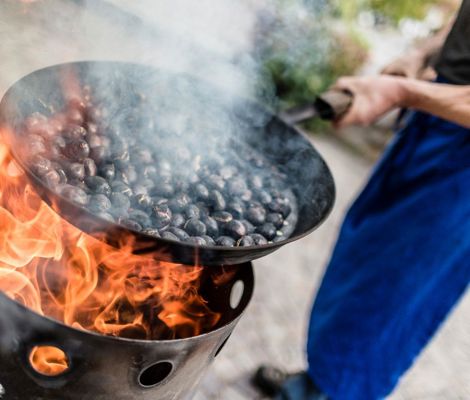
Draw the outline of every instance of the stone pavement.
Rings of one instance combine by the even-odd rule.
[[[334,211],[322,227],[305,239],[287,246],[276,253],[254,263],[256,280],[253,300],[229,341],[208,372],[195,399],[200,400],[248,400],[261,398],[249,385],[249,378],[258,365],[266,362],[282,365],[287,369],[293,371],[305,368],[304,344],[309,312],[314,294],[317,289],[344,213],[369,173],[371,165],[354,155],[335,140],[327,137],[314,137],[313,142],[329,163],[337,184],[337,199]],[[437,336],[419,358],[414,366],[404,378],[390,400],[470,400],[470,296],[466,295]]]

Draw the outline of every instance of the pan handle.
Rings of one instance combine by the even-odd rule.
[[[314,117],[318,117],[324,120],[333,121],[341,119],[350,109],[354,101],[354,95],[350,90],[330,89],[330,90],[317,97],[313,103],[311,104],[300,106],[286,111],[281,114],[281,117],[290,124],[298,124]]]
[[[354,95],[351,91],[347,90],[331,89],[318,97],[315,101],[315,107],[317,110],[319,117],[325,120],[335,121],[342,118],[350,109],[353,103],[354,99]]]

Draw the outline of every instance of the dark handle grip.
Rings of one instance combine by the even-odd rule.
[[[331,89],[316,98],[314,102],[307,105],[303,105],[286,111],[280,114],[280,117],[289,124],[297,124],[315,117],[319,117],[325,120],[335,121],[341,119],[350,109],[354,101],[354,97],[353,93],[347,90]]]
[[[347,90],[331,89],[316,98],[314,105],[321,119],[335,121],[341,119],[350,109],[354,100],[354,96],[352,92]]]

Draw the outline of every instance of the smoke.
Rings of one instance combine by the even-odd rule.
[[[245,0],[241,1],[219,0],[204,0],[195,2],[190,0],[142,0],[130,2],[123,0],[41,0],[26,4],[16,0],[5,0],[0,3],[0,26],[2,62],[7,62],[2,68],[3,79],[11,82],[36,69],[57,63],[88,59],[132,61],[199,77],[243,97],[259,97],[261,87],[262,101],[271,105],[275,104],[272,83],[266,73],[259,52],[259,41],[276,41],[286,37],[291,45],[288,53],[284,52],[284,56],[292,57],[292,62],[299,61],[298,54],[304,53],[317,57],[324,55],[325,37],[319,38],[313,45],[309,36],[302,32],[302,25],[307,18],[320,28],[324,25],[323,16],[329,11],[323,0],[306,1],[300,0]]]
[[[140,140],[152,145],[156,134],[166,133],[170,146],[159,144],[165,152],[171,148],[188,148],[203,158],[231,146],[234,140],[242,143],[252,135],[252,130],[261,128],[269,122],[270,114],[261,112],[245,99],[262,105],[266,109],[275,110],[278,103],[273,82],[265,67],[266,53],[279,51],[286,63],[314,63],[323,58],[330,44],[321,32],[328,9],[323,0],[245,0],[241,1],[221,0],[143,0],[130,2],[122,0],[40,0],[27,4],[12,0],[7,0],[0,5],[0,24],[3,28],[1,50],[7,63],[5,76],[15,79],[36,69],[60,63],[81,60],[115,60],[153,66],[162,71],[154,75],[139,76],[136,72],[131,78],[99,69],[89,71],[95,91],[106,104],[114,129],[134,135],[135,126],[128,127],[127,122],[132,115],[135,94],[144,93],[149,110],[155,110],[151,126],[138,125]],[[306,22],[316,27],[317,37],[313,38],[302,29]],[[192,165],[182,164],[176,153],[172,161],[181,169],[190,169]]]
[[[250,152],[246,145],[271,119],[271,114],[260,110],[277,108],[277,101],[274,85],[264,66],[266,48],[275,49],[278,43],[291,43],[282,47],[282,55],[290,62],[298,62],[308,47],[311,60],[320,60],[328,50],[329,42],[321,35],[324,13],[322,1],[309,5],[300,0],[198,0],[144,0],[131,2],[122,0],[38,0],[32,3],[22,3],[15,0],[3,0],[0,5],[0,56],[2,60],[0,90],[4,90],[20,77],[38,69],[61,63],[85,60],[122,61],[155,67],[156,72],[148,73],[141,69],[132,70],[97,66],[88,70],[85,79],[91,86],[97,101],[107,108],[108,128],[156,148],[171,161],[174,174],[190,179],[190,171],[199,168],[199,160],[206,158],[223,158],[223,164],[236,165],[240,174],[250,170],[253,157],[248,154],[250,162],[239,155]],[[299,27],[307,20],[318,25],[318,43],[314,45]],[[285,178],[273,167],[264,169],[262,179],[270,176],[280,180]],[[136,98],[144,99],[144,109],[136,113]],[[40,82],[45,87],[50,83]]]

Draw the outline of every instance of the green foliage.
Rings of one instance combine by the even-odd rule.
[[[295,9],[288,6],[281,10],[282,18],[278,15],[265,15],[263,28],[259,33],[259,53],[269,77],[274,83],[277,97],[281,102],[280,106],[284,109],[298,105],[311,103],[317,95],[330,87],[340,76],[353,74],[366,58],[367,52],[363,42],[354,31],[350,28],[343,32],[333,28],[334,22],[329,13],[325,15],[317,11],[299,17]],[[313,122],[314,125],[310,124],[310,128],[318,128],[317,122]]]
[[[276,15],[272,15],[260,33],[260,52],[264,65],[276,87],[276,94],[285,107],[306,103],[312,101],[316,94],[321,93],[334,83],[339,76],[354,73],[365,60],[367,53],[363,42],[352,29],[348,29],[344,32],[340,32],[332,27],[332,20],[328,15],[324,18],[312,13],[299,18],[297,14],[292,14],[292,23],[289,19],[290,10],[286,9],[282,17],[283,24],[282,29],[277,29],[278,20]]]
[[[429,6],[437,3],[437,0],[368,0],[370,8],[389,18],[394,22],[398,22],[405,17],[420,19],[424,18],[427,10]]]
[[[281,107],[285,108],[310,102],[317,94],[326,90],[341,76],[354,74],[366,61],[368,54],[367,43],[353,27],[359,13],[364,10],[372,10],[386,18],[390,22],[397,23],[404,17],[420,18],[424,17],[428,6],[439,0],[330,0],[309,0],[317,8],[310,13],[301,17],[289,8],[297,2],[290,0],[280,0],[285,5],[277,11],[282,14],[282,18],[275,14],[266,16],[264,28],[259,32],[259,52],[266,70],[275,85],[277,97],[281,100]],[[318,127],[316,121],[310,127]],[[291,21],[288,20],[292,11]]]
[[[336,15],[345,21],[351,21],[356,18],[360,11],[367,10],[372,10],[387,18],[393,23],[397,23],[404,18],[411,18],[420,19],[424,18],[429,7],[434,4],[438,4],[441,0],[335,0]]]
[[[277,50],[272,52],[266,59],[265,66],[269,72],[276,87],[276,94],[281,101],[282,109],[312,102],[316,95],[328,89],[341,76],[353,74],[365,61],[367,54],[364,44],[356,34],[340,34],[331,30],[325,31],[320,34],[324,41],[320,47],[314,40],[310,41],[310,48],[305,49],[294,59],[286,47],[285,52],[279,50],[279,41]],[[323,130],[324,126],[318,121],[310,121],[306,127],[315,130]],[[316,41],[320,37],[317,31]]]

